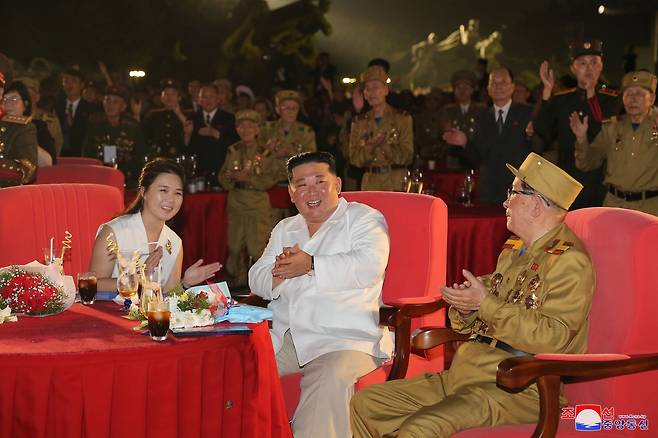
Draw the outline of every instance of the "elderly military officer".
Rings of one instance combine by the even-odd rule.
[[[161,100],[163,104],[163,108],[152,110],[146,117],[144,121],[144,132],[152,155],[163,157],[175,157],[183,151],[185,142],[185,127],[188,126],[191,134],[191,123],[187,121],[187,116],[181,108],[181,98],[178,82],[172,79],[165,79],[161,81]]]
[[[402,181],[413,158],[413,137],[412,118],[408,113],[394,109],[385,102],[389,91],[387,83],[388,75],[380,66],[371,66],[360,76],[364,87],[364,96],[373,109],[355,118],[352,123],[349,145],[349,158],[352,165],[366,169],[362,181],[361,190],[375,190],[398,191],[402,189]]]
[[[311,127],[297,120],[299,111],[302,103],[300,94],[293,90],[282,90],[275,94],[275,109],[280,118],[275,121],[266,122],[262,129],[260,141],[268,147],[279,164],[279,181],[287,181],[286,162],[290,157],[303,152],[312,152],[317,150],[316,144],[315,133]]]
[[[626,114],[604,121],[601,131],[590,145],[587,136],[589,119],[586,115],[582,121],[577,113],[573,113],[570,120],[571,128],[576,137],[575,160],[579,169],[585,171],[597,168],[606,162],[605,182],[608,186],[608,193],[604,200],[604,206],[627,208],[646,212],[658,216],[658,112],[653,108],[657,77],[645,71],[628,72],[623,79],[623,101]]]
[[[263,151],[257,141],[261,119],[259,113],[253,110],[244,110],[236,113],[236,129],[241,140],[229,146],[227,156],[217,178],[224,189],[228,190],[228,247],[227,270],[232,278],[232,288],[247,286],[247,263],[243,253],[245,249],[252,260],[257,260],[262,254],[273,226],[269,197],[267,191],[277,183],[278,174],[277,161],[273,159],[268,151]]]
[[[453,330],[471,335],[471,340],[462,344],[457,351],[449,370],[436,374],[428,373],[412,378],[369,387],[354,396],[352,402],[352,423],[355,437],[447,437],[461,430],[476,427],[532,422],[537,420],[539,411],[538,388],[533,384],[522,392],[511,394],[496,386],[497,365],[510,356],[543,353],[584,353],[587,345],[588,317],[594,285],[594,272],[590,258],[583,245],[563,221],[566,212],[582,187],[576,180],[546,159],[531,153],[518,169],[507,166],[516,177],[505,202],[508,229],[517,234],[506,242],[499,257],[495,273],[479,278],[464,270],[466,282],[442,289],[443,297],[451,306],[449,312]]]
[[[588,139],[593,139],[600,130],[602,120],[616,115],[620,108],[618,93],[598,83],[603,66],[602,42],[598,40],[582,40],[572,42],[569,47],[571,61],[570,70],[579,83],[577,87],[553,93],[555,85],[553,73],[547,61],[541,64],[540,75],[543,85],[543,94],[539,112],[534,123],[534,129],[546,142],[552,138],[554,129],[557,128],[557,164],[585,186],[574,204],[572,209],[601,205],[605,192],[602,182],[603,178],[603,167],[593,168],[586,172],[577,169],[574,157],[574,137],[569,126],[569,117],[573,111],[589,117],[589,126]]]
[[[27,183],[33,180],[37,165],[37,141],[36,130],[29,117],[6,115],[0,110],[0,187]],[[10,63],[4,54],[0,53],[0,100],[3,99],[5,84],[5,75],[9,78],[13,77]]]

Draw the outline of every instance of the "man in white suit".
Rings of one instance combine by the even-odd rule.
[[[265,252],[249,271],[249,282],[252,292],[272,302],[268,305],[273,312],[273,326],[271,333],[280,375],[303,372],[300,401],[291,426],[296,438],[351,437],[349,422],[349,404],[355,380],[376,368],[391,355],[393,344],[392,333],[378,325],[378,310],[381,304],[381,292],[389,251],[389,241],[385,219],[379,211],[360,203],[350,203],[340,197],[341,179],[337,177],[334,158],[327,152],[309,152],[292,157],[287,164],[290,195],[299,212],[296,216],[284,219],[275,227]]]

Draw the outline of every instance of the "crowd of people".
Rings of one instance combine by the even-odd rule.
[[[111,232],[126,245],[148,245],[148,265],[167,264],[166,288],[188,287],[213,275],[220,266],[199,261],[182,274],[181,241],[165,224],[180,209],[186,177],[228,191],[229,235],[227,269],[234,287],[248,284],[252,292],[271,301],[274,318],[272,334],[280,374],[302,371],[301,399],[291,426],[296,437],[447,436],[464,428],[535,421],[539,411],[537,386],[512,395],[495,386],[496,365],[510,355],[545,353],[581,353],[586,349],[587,320],[594,284],[592,263],[583,245],[563,221],[568,209],[602,205],[634,209],[658,215],[658,118],[654,109],[656,76],[648,71],[632,71],[623,77],[620,93],[599,83],[604,60],[601,40],[580,40],[570,45],[570,67],[576,86],[560,84],[546,61],[538,68],[542,84],[534,92],[517,81],[509,68],[497,67],[480,77],[467,70],[453,73],[451,95],[435,91],[422,96],[392,91],[388,62],[374,58],[359,77],[359,86],[348,95],[336,84],[335,71],[324,60],[311,93],[277,89],[271,101],[223,78],[210,82],[189,81],[185,93],[175,79],[164,79],[157,96],[129,95],[121,85],[109,83],[101,97],[86,96],[82,72],[72,69],[62,74],[62,95],[51,112],[39,107],[39,82],[13,79],[7,58],[0,57],[3,117],[0,126],[0,166],[19,175],[13,182],[3,174],[3,185],[32,182],[36,168],[54,164],[59,156],[93,156],[124,171],[128,187],[137,187],[139,197],[125,214],[100,228],[91,264],[109,286],[117,270],[103,246]],[[480,170],[480,202],[504,205],[509,230],[516,234],[505,245],[493,274],[477,278],[465,270],[465,282],[441,289],[454,330],[473,335],[457,352],[450,371],[372,387],[353,396],[353,382],[392,356],[392,337],[373,317],[380,303],[389,246],[385,219],[375,209],[339,198],[342,189],[400,191],[407,171],[425,160],[437,168]],[[273,211],[266,192],[279,183],[286,185],[299,214]],[[256,262],[247,273],[246,255]]]

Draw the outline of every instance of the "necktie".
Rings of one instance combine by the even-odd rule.
[[[67,124],[70,128],[72,126],[73,122],[73,104],[69,102],[67,105],[66,114]]]
[[[503,123],[504,125],[503,116],[503,110],[501,109],[500,108],[498,112],[497,125],[498,135],[501,135],[503,131]]]
[[[206,114],[206,125],[210,126],[211,122],[210,114]]]

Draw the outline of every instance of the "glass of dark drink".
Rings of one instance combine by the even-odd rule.
[[[78,289],[80,297],[81,303],[85,305],[90,305],[94,303],[96,297],[97,291],[97,278],[95,272],[82,272],[78,274]]]
[[[156,300],[149,301],[147,305],[147,310],[148,328],[152,339],[158,341],[164,341],[167,337],[169,327],[170,319],[169,302],[162,300],[154,299]]]

